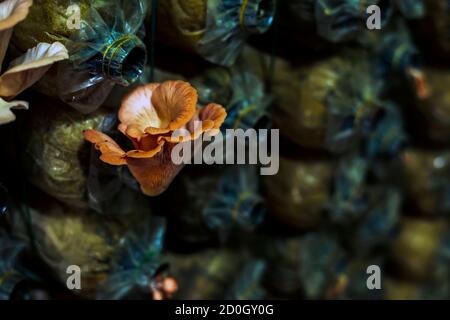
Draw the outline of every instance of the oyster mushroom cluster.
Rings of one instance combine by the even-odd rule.
[[[118,115],[120,123],[118,128],[132,143],[135,149],[125,152],[112,138],[96,130],[84,130],[84,138],[94,144],[101,153],[100,159],[104,162],[115,166],[127,165],[133,175],[140,184],[142,192],[149,196],[156,196],[164,192],[172,181],[182,168],[184,164],[176,164],[172,161],[171,153],[175,145],[182,143],[189,143],[205,134],[213,135],[217,134],[227,115],[224,108],[217,104],[212,103],[202,108],[197,108],[198,95],[196,90],[189,83],[181,81],[168,81],[161,83],[152,83],[140,86],[129,93],[123,100]],[[196,123],[202,124],[197,128]]]

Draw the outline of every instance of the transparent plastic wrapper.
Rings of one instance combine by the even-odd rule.
[[[238,298],[247,299],[253,298],[258,299],[263,291],[261,287],[262,273],[261,266],[262,261],[258,260],[244,252],[238,250],[222,249],[217,250],[208,250],[189,254],[189,255],[178,253],[169,253],[163,257],[169,262],[171,272],[179,284],[179,289],[174,295],[174,299],[180,299],[193,300]],[[245,278],[244,282],[241,281]]]
[[[131,298],[158,298],[165,294],[164,289],[171,291],[177,288],[167,288],[167,283],[164,287],[164,281],[162,272],[161,251],[163,248],[165,233],[165,220],[162,218],[155,218],[150,221],[150,226],[146,225],[142,226],[141,230],[137,229],[132,231],[124,237],[123,252],[118,254],[120,258],[116,261],[109,276],[101,285],[98,291],[97,298],[102,299],[113,300]],[[162,282],[163,285],[160,291],[158,282]]]
[[[333,293],[335,286],[340,286],[341,277],[345,272],[347,265],[346,253],[334,239],[318,235],[307,235],[300,246],[304,248],[299,254],[299,258],[301,266],[299,272],[300,279],[303,283],[304,291],[307,297],[314,298],[322,296],[326,297]],[[321,254],[317,255],[318,251]]]
[[[380,119],[385,102],[380,99],[383,83],[380,78],[374,75],[374,68],[365,52],[349,51],[318,62],[312,65],[294,69],[290,66],[283,65],[276,71],[274,83],[275,106],[272,111],[274,126],[280,129],[282,135],[304,147],[326,150],[336,153],[342,153],[358,147],[361,140],[369,134]]]
[[[327,205],[327,211],[330,221],[341,227],[345,232],[349,247],[354,248],[356,252],[362,253],[366,253],[379,246],[385,244],[392,239],[392,235],[398,222],[400,214],[401,196],[400,192],[395,187],[387,185],[382,186],[378,181],[369,183],[368,175],[369,176],[372,163],[370,160],[357,155],[350,155],[341,159],[335,173],[334,180],[334,185],[331,199]]]
[[[41,0],[34,3],[25,22],[18,25],[12,40],[14,44],[20,51],[24,51],[34,46],[39,42],[51,42],[58,41],[64,44],[69,50],[69,60],[60,63],[47,78],[41,81],[39,87],[42,92],[48,94],[56,92],[60,99],[83,113],[90,113],[97,109],[105,100],[115,85],[128,86],[136,81],[143,72],[147,54],[145,46],[141,39],[141,28],[147,9],[147,0],[131,0],[127,1],[117,0],[112,1],[96,0]]]
[[[268,115],[268,109],[271,99],[265,92],[263,81],[257,75],[241,64],[238,64],[234,67],[229,69],[221,68],[214,68],[209,70],[199,77],[194,78],[192,82],[197,88],[199,92],[199,99],[202,104],[208,101],[217,101],[223,105],[227,111],[227,118],[222,126],[222,130],[240,128],[245,130],[250,128],[254,128],[258,122],[264,117]]]
[[[310,58],[314,58],[318,52],[320,54],[336,50],[336,43],[329,41],[317,32],[317,25],[315,17],[316,0],[290,0],[288,1],[277,1],[277,17],[274,25],[264,37],[261,41],[261,47],[264,46],[268,49],[272,48],[272,50],[283,51],[282,47],[286,47],[286,54],[291,56],[294,60],[298,55],[298,49],[301,48],[302,54],[308,56],[312,53]],[[258,42],[258,39],[253,40]]]
[[[373,160],[382,157],[394,158],[402,152],[408,143],[409,139],[401,113],[397,105],[390,103],[386,103],[383,112],[384,114],[382,118],[375,126],[375,127],[365,139],[364,144],[364,154],[368,159]]]
[[[390,248],[391,252],[392,261],[398,271],[404,279],[425,281],[433,278],[434,272],[438,273],[440,268],[446,268],[447,273],[449,264],[450,266],[448,243],[449,226],[447,222],[441,219],[433,220],[427,220],[419,218],[402,218],[398,235]]]
[[[36,108],[30,112],[27,119],[28,131],[23,133],[22,140],[25,146],[24,168],[30,181],[42,190],[59,200],[71,206],[84,209],[91,208],[100,213],[117,214],[126,214],[129,210],[129,202],[145,207],[148,202],[140,192],[137,183],[126,168],[109,166],[101,162],[83,137],[83,131],[89,129],[96,129],[108,132],[114,132],[117,125],[115,116],[108,111],[103,109],[88,115],[81,114],[58,101],[45,97],[35,97]]]
[[[262,260],[251,260],[243,266],[225,295],[225,299],[230,300],[250,300],[263,299],[265,296],[265,291],[262,287],[261,284],[266,268],[266,263]]]
[[[87,116],[82,115],[55,100],[47,98],[36,100],[36,108],[29,115],[28,130],[23,135],[25,150],[24,166],[29,180],[45,192],[70,205],[76,207],[87,208],[86,193],[87,174],[86,172],[89,167],[90,157],[90,147],[85,142],[82,134],[83,130],[100,127],[103,121],[107,117],[107,113],[97,113]]]
[[[357,227],[354,231],[354,238],[348,240],[356,251],[363,253],[370,252],[384,245],[388,245],[394,237],[397,226],[400,218],[401,200],[402,200],[400,192],[396,189],[391,187],[374,186],[368,188],[367,192],[368,196],[367,203],[367,208],[357,221]]]
[[[84,199],[90,208],[101,214],[112,214],[117,215],[129,213],[129,204],[133,202],[136,206],[145,207],[149,205],[146,196],[141,193],[138,183],[127,169],[123,167],[111,167],[99,160],[94,150],[91,154],[89,168],[89,173],[87,177],[86,188],[86,198]]]
[[[25,278],[21,271],[18,269],[20,255],[26,248],[25,244],[17,239],[15,239],[4,230],[0,229],[0,300],[9,300],[17,284]]]
[[[195,0],[189,1],[177,0],[175,1],[159,1],[158,6],[158,40],[168,45],[177,47],[200,54],[208,61],[225,66],[231,66],[235,61],[249,35],[265,33],[272,24],[275,12],[275,0]],[[150,20],[147,26],[151,25]]]
[[[174,189],[170,191],[167,197],[177,193],[178,204],[167,209],[172,220],[173,236],[189,243],[199,243],[214,239],[225,242],[236,232],[252,231],[263,221],[265,214],[262,197],[259,190],[257,171],[256,167],[247,166],[243,167],[233,166],[224,170],[214,169],[200,177],[187,174],[181,176]]]
[[[407,28],[404,24],[398,23],[398,28],[390,29],[387,33],[382,33],[380,40],[381,44],[378,42],[373,44],[375,49],[378,54],[380,60],[380,64],[384,66],[382,74],[385,75],[392,71],[404,75],[408,73],[412,75],[413,69],[421,69],[419,52],[412,40]]]
[[[408,149],[402,155],[403,181],[403,185],[405,189],[406,203],[415,208],[419,214],[426,216],[450,216],[450,152],[446,151],[429,151],[417,149]]]
[[[421,53],[415,44],[409,29],[403,19],[396,19],[390,26],[375,33],[368,29],[360,38],[359,43],[373,54],[372,58],[375,62],[375,73],[385,81],[384,90],[387,91],[398,85],[402,85],[404,81],[407,85],[407,88],[412,88],[416,95],[422,99],[427,97],[429,93],[426,77],[424,73],[423,59]]]
[[[393,0],[396,6],[402,14],[404,16],[409,19],[419,19],[424,17],[426,12],[425,4],[428,0]]]
[[[366,159],[356,155],[349,155],[340,160],[334,175],[333,180],[334,184],[333,189],[334,191],[330,197],[330,201],[326,205],[329,212],[331,221],[339,224],[344,223],[350,220],[354,220],[359,217],[367,208],[366,180],[370,164]]]
[[[227,108],[227,113],[229,113],[228,105],[235,95],[233,92],[234,84],[231,78],[237,78],[237,76],[232,77],[234,68],[217,67],[213,67],[208,69],[189,80],[195,88],[197,88],[199,96],[199,101],[202,103],[207,103],[207,101],[216,101]]]
[[[133,212],[125,216],[103,217],[94,212],[65,206],[36,190],[31,193],[30,205],[27,210],[29,214],[29,222],[21,219],[15,223],[14,233],[27,241],[33,241],[33,245],[39,258],[47,267],[54,278],[62,284],[66,284],[67,278],[67,266],[76,265],[80,267],[82,273],[81,288],[72,292],[86,298],[94,298],[99,287],[108,277],[114,269],[122,254],[126,237],[132,232],[141,232],[152,226],[151,214],[148,208],[136,208],[132,203]],[[27,223],[30,223],[30,229],[26,228]]]
[[[216,0],[207,2],[206,32],[199,42],[199,52],[211,62],[228,66],[233,64],[241,50],[248,36],[252,34],[260,34],[266,32],[272,24],[275,12],[275,0]]]
[[[346,252],[340,245],[335,238],[328,235],[317,233],[311,233],[305,236],[285,239],[271,240],[267,250],[268,258],[268,265],[266,282],[268,283],[269,287],[286,297],[293,298],[304,298],[308,299],[329,298],[333,298],[343,285],[345,285],[348,260]]]
[[[263,222],[265,211],[263,207],[263,199],[259,191],[259,180],[257,174],[257,168],[251,167],[237,167],[225,172],[218,182],[216,190],[212,195],[202,212],[203,218],[208,229],[218,234],[220,239],[224,240],[228,238],[231,231],[235,225],[244,230],[250,231]]]
[[[331,161],[316,159],[302,160],[290,159],[285,157],[281,157],[279,171],[277,175],[263,177],[264,191],[269,214],[287,226],[299,229],[304,229],[314,227],[320,224],[324,215],[326,205],[330,199],[331,188],[333,176],[334,165]]]
[[[365,10],[371,4],[380,6],[381,12],[381,24],[384,28],[392,16],[392,6],[390,2],[378,0],[373,1],[369,4],[366,0],[292,0],[288,2],[290,7],[300,19],[313,22],[316,26],[319,35],[332,42],[341,42],[355,39],[366,30],[366,22],[369,16]]]

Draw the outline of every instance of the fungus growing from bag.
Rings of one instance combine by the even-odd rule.
[[[142,192],[149,196],[156,196],[164,192],[184,165],[174,164],[171,158],[171,152],[174,146],[180,143],[188,143],[201,137],[202,134],[215,135],[226,117],[225,108],[216,104],[209,104],[203,108],[197,108],[197,92],[189,83],[181,81],[167,81],[160,84],[152,83],[137,87],[126,96],[122,102],[118,115],[120,123],[118,128],[132,143],[135,149],[130,151],[126,152],[113,140],[109,136],[94,130],[84,130],[85,139],[94,144],[101,153],[100,159],[106,163],[113,165],[127,165],[133,175],[140,184]],[[194,122],[202,123],[200,128],[195,128]],[[174,136],[174,132],[184,132],[187,134]]]

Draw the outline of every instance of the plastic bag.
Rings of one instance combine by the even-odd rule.
[[[170,235],[187,243],[202,243],[214,239],[224,242],[230,239],[234,232],[240,232],[252,230],[262,222],[265,215],[265,211],[262,205],[263,201],[259,191],[256,167],[237,167],[233,166],[223,170],[213,168],[199,177],[187,171],[175,183],[173,189],[169,189],[165,197],[172,198],[176,195],[177,199],[176,205],[169,207],[165,204],[164,197],[160,199],[161,203],[160,210],[164,210],[169,216],[171,222]]]
[[[386,93],[397,86],[402,86],[406,83],[405,89],[412,88],[416,95],[422,99],[426,97],[429,93],[427,81],[423,68],[422,54],[415,45],[408,28],[403,19],[396,19],[390,26],[375,33],[368,29],[358,40],[360,44],[374,55],[372,58],[375,62],[375,74],[382,79],[384,79],[384,89]]]
[[[262,286],[262,282],[264,274],[266,270],[266,263],[262,260],[257,260],[255,259],[248,262],[243,266],[225,295],[225,299],[230,300],[252,300],[263,299],[266,293]]]
[[[207,18],[206,22],[205,33],[199,42],[199,51],[208,61],[226,66],[230,66],[234,63],[240,52],[246,40],[250,34],[260,34],[266,32],[272,24],[275,12],[275,5],[276,1],[272,0],[216,0],[214,1],[207,1]]]
[[[87,116],[82,115],[55,100],[49,98],[35,99],[36,108],[29,114],[28,131],[24,132],[22,138],[25,148],[24,166],[30,181],[49,194],[60,200],[76,207],[87,208],[86,196],[87,170],[89,163],[90,147],[85,142],[82,134],[83,130],[99,127],[106,117],[108,113],[98,113]]]
[[[425,5],[426,0],[393,0],[400,11],[406,18],[411,19],[416,19],[423,18],[426,12]]]
[[[244,251],[227,249],[222,248],[218,250],[205,250],[187,255],[178,253],[171,253],[163,257],[169,262],[171,272],[179,283],[179,291],[174,295],[174,299],[200,300],[209,299],[243,298],[260,298],[263,293],[261,286],[262,275],[264,263]]]
[[[200,54],[207,60],[216,64],[227,66],[232,66],[242,49],[245,42],[250,35],[264,33],[272,24],[275,12],[275,0],[200,0],[190,1],[178,0],[176,1],[161,1],[158,5],[158,40],[170,46],[180,47],[186,50]]]
[[[199,94],[199,100],[202,104],[211,101],[216,101],[224,106],[227,111],[227,116],[221,130],[242,128],[244,130],[255,127],[259,120],[268,115],[268,107],[271,101],[270,97],[265,92],[263,82],[258,76],[243,66],[239,65],[230,69],[216,68],[209,70],[202,75],[193,79],[192,83],[198,88]]]
[[[247,167],[234,167],[224,173],[218,182],[215,192],[211,196],[202,211],[203,218],[208,229],[218,234],[219,238],[223,241],[228,238],[232,229],[236,226],[241,229],[248,231],[252,230],[263,221],[265,214],[263,207],[263,199],[259,192],[257,168]]]
[[[92,211],[77,209],[73,207],[67,207],[47,196],[38,190],[33,190],[28,208],[30,228],[26,227],[28,222],[21,217],[16,217],[14,234],[27,241],[33,241],[33,245],[39,258],[51,271],[52,276],[62,284],[66,284],[67,278],[67,268],[72,265],[80,267],[82,274],[81,290],[75,289],[74,293],[87,298],[95,297],[98,289],[101,284],[111,273],[121,258],[124,247],[124,241],[130,233],[146,231],[152,226],[151,213],[149,207],[137,207],[130,203],[130,213],[126,215],[107,217],[101,216]]]
[[[163,247],[165,232],[165,220],[161,218],[156,218],[149,221],[149,225],[143,225],[141,229],[134,230],[125,235],[123,243],[123,252],[118,253],[119,257],[115,263],[109,276],[100,286],[97,294],[97,298],[102,299],[113,300],[134,297],[151,296],[159,270],[162,264],[160,254]]]
[[[329,297],[329,293],[336,290],[336,287],[341,285],[347,271],[347,254],[335,238],[331,236],[319,233],[309,233],[307,236],[284,239],[269,240],[268,246],[268,269],[266,275],[266,280],[269,286],[284,297],[293,298],[302,298],[313,299]]]
[[[146,48],[140,38],[142,35],[140,29],[147,10],[147,1],[141,0],[117,0],[111,1],[97,0],[93,1],[83,0],[42,0],[32,6],[27,20],[18,26],[12,41],[22,51],[27,49],[42,41],[47,42],[60,41],[69,49],[69,60],[59,64],[53,79],[48,78],[50,82],[44,87],[56,87],[59,98],[79,111],[85,113],[90,113],[97,109],[105,100],[115,84],[127,86],[135,82],[143,72],[146,61]],[[43,90],[48,93],[54,90]]]
[[[332,181],[332,175],[334,166],[333,162],[327,161],[323,159],[290,159],[285,157],[281,157],[279,171],[277,175],[263,177],[264,191],[269,214],[288,227],[299,229],[305,229],[317,226],[321,223],[326,205],[329,200]]]
[[[400,193],[397,189],[390,187],[387,188],[379,186],[374,186],[367,189],[368,198],[367,203],[367,208],[363,213],[357,224],[353,239],[350,241],[355,249],[362,254],[370,252],[380,246],[388,244],[393,238],[400,218],[401,201],[402,199]]]
[[[129,203],[133,203],[137,206],[147,206],[147,198],[141,194],[137,183],[126,167],[116,167],[108,166],[98,159],[98,155],[84,139],[83,131],[87,129],[97,129],[118,137],[122,135],[116,130],[117,124],[115,115],[104,109],[88,115],[83,115],[55,100],[45,97],[35,97],[36,108],[27,113],[29,130],[24,132],[22,138],[25,154],[23,165],[31,182],[46,193],[71,206],[85,209],[89,208],[104,214],[127,214],[130,210]]]
[[[367,158],[371,160],[381,157],[388,157],[392,158],[398,155],[405,148],[409,141],[409,137],[406,132],[406,130],[402,116],[397,105],[386,102],[383,111],[384,114],[381,120],[376,124],[374,129],[370,132],[363,142],[364,146],[364,153]]]
[[[369,182],[369,177],[372,167],[372,161],[355,154],[341,158],[334,177],[334,186],[331,199],[327,205],[327,212],[331,222],[340,227],[348,239],[348,246],[354,248],[357,253],[368,253],[374,248],[388,241],[398,222],[400,214],[401,195],[397,188],[386,183],[382,186],[378,180]]]
[[[355,39],[365,31],[366,27],[366,22],[369,16],[366,12],[366,8],[370,5],[379,5],[381,10],[381,27],[384,28],[389,21],[392,15],[392,8],[389,1],[383,1],[379,0],[373,1],[370,4],[365,0],[290,0],[288,4],[298,17],[307,21],[313,21],[317,28],[319,35],[332,42],[341,42]]]
[[[273,109],[273,118],[274,126],[280,129],[282,135],[304,147],[327,150],[336,153],[342,153],[354,149],[359,146],[361,140],[371,132],[379,119],[385,103],[381,98],[383,83],[374,73],[374,67],[365,53],[358,51],[349,51],[318,62],[312,65],[294,69],[290,66],[284,66],[276,71],[274,85],[275,105]]]
[[[370,163],[362,157],[356,156],[347,156],[340,160],[334,178],[334,182],[333,193],[329,203],[327,205],[331,220],[337,223],[344,223],[359,217],[367,208],[366,180],[368,173]]]

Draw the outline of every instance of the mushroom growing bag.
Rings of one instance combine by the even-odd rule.
[[[175,0],[171,1],[158,1],[158,30],[157,39],[164,44],[199,54],[205,59],[213,63],[225,66],[233,65],[241,51],[248,37],[253,34],[261,34],[267,31],[272,24],[275,13],[275,0]]]

